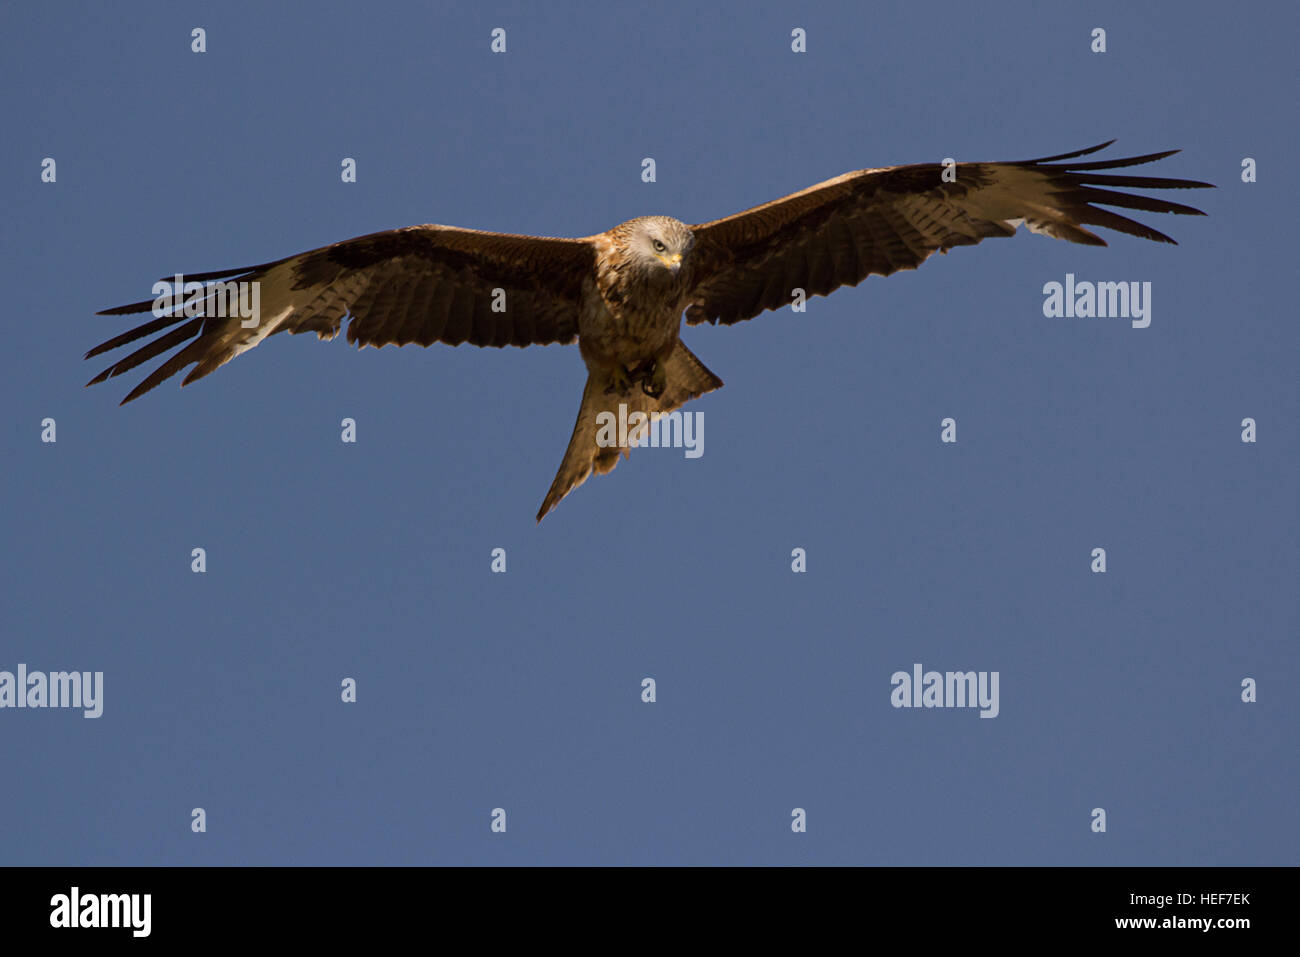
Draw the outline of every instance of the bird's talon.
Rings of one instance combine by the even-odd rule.
[[[605,389],[605,395],[614,394],[625,395],[629,392],[632,382],[628,371],[620,365],[615,367],[610,375],[610,380],[611,384]]]
[[[656,360],[651,360],[648,368],[642,377],[642,388],[646,395],[652,398],[659,398],[665,391],[667,386],[666,377],[666,371],[664,365]]]

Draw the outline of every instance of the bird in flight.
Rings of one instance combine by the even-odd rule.
[[[537,237],[431,225],[412,226],[359,237],[261,265],[184,276],[199,287],[186,305],[148,300],[104,310],[101,316],[153,312],[154,318],[89,350],[86,359],[169,329],[104,370],[86,385],[117,376],[180,346],[125,397],[124,405],[191,364],[182,385],[198,380],[276,332],[311,333],[333,340],[348,316],[347,340],[360,346],[460,344],[495,347],[577,343],[588,372],[578,417],[558,472],[537,514],[538,522],[592,472],[608,473],[629,450],[601,439],[603,414],[616,415],[621,404],[628,423],[646,422],[724,384],[680,341],[681,322],[733,324],[866,278],[915,268],[936,252],[1013,234],[1022,223],[1035,232],[1081,244],[1106,245],[1087,225],[1172,244],[1168,235],[1102,207],[1204,216],[1197,208],[1118,189],[1178,189],[1211,187],[1205,182],[1102,172],[1157,161],[1178,151],[1079,163],[1077,158],[1102,150],[1114,140],[1088,149],[1025,161],[908,165],[851,172],[757,207],[710,222],[691,226],[667,216],[641,216],[584,239]],[[216,292],[236,282],[257,285],[258,315],[230,314],[228,294]],[[646,431],[633,429],[628,445]]]

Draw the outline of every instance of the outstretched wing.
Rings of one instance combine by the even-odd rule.
[[[256,323],[235,314],[215,285],[196,300],[197,316],[175,308],[92,349],[86,359],[169,329],[104,370],[87,385],[119,375],[178,346],[182,346],[128,394],[122,404],[138,397],[187,366],[195,365],[181,384],[197,380],[276,332],[315,332],[321,339],[333,339],[348,314],[347,340],[358,345],[461,343],[495,347],[573,342],[577,334],[578,308],[583,278],[593,274],[595,253],[589,240],[535,237],[426,225],[370,234],[263,265],[184,276],[186,281],[257,282],[259,312]],[[104,310],[103,316],[151,312],[155,299]]]
[[[922,164],[852,172],[730,217],[695,226],[694,289],[686,314],[687,323],[735,323],[792,303],[796,287],[810,295],[826,295],[842,285],[855,285],[870,274],[888,275],[900,269],[914,269],[935,252],[997,236],[1011,236],[1022,221],[1032,231],[1083,244],[1106,245],[1105,241],[1082,226],[1094,225],[1161,242],[1175,242],[1161,232],[1095,204],[1152,212],[1205,215],[1198,209],[1165,200],[1118,191],[1112,187],[1171,189],[1211,187],[1208,183],[1179,179],[1107,174],[1097,172],[1156,161],[1179,151],[1087,163],[1065,162],[1106,148],[1113,140],[1088,149],[1026,161],[955,164],[945,182],[943,164]]]

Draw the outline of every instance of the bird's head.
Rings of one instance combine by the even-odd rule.
[[[662,268],[675,275],[680,271],[694,243],[694,235],[687,225],[673,218],[664,216],[653,216],[635,220],[630,241],[637,256],[648,268],[647,273]]]

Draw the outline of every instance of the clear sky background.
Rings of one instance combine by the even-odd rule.
[[[0,709],[0,864],[1297,864],[1300,529],[1295,268],[1296,10],[1285,4],[660,4],[7,4],[0,15],[5,326],[0,669],[104,671],[104,714]],[[262,262],[372,231],[428,221],[520,233],[586,236],[643,213],[705,222],[860,167],[938,160],[1012,160],[1067,151],[1114,138],[1108,157],[1182,148],[1149,173],[1213,181],[1220,189],[1165,195],[1204,208],[1209,218],[1138,215],[1180,241],[1176,248],[1106,232],[1109,248],[1086,248],[1019,232],[740,326],[688,328],[685,342],[727,385],[687,407],[705,414],[705,455],[645,449],[575,491],[538,527],[532,520],[568,441],[586,373],[576,348],[377,350],[280,335],[187,389],[177,379],[119,409],[139,373],[83,390],[105,363],[80,356],[128,324],[94,311],[146,297],[158,277]],[[891,708],[890,675],[924,668],[1000,672],[1000,714]],[[1152,324],[1043,318],[1043,283],[1078,279],[1152,282]],[[940,443],[940,419],[957,419],[958,444]],[[358,183],[340,182],[341,158],[357,159]],[[1258,160],[1259,183],[1241,183],[1242,158]],[[1089,52],[1093,27],[1106,28],[1108,53]],[[808,573],[791,573],[792,548],[807,548]],[[489,52],[492,28],[507,29],[507,53]],[[1240,702],[1244,677],[1258,680],[1258,704]],[[341,418],[358,422],[357,444],[340,442]],[[790,52],[792,28],[807,29],[807,54]],[[1241,443],[1242,418],[1258,421],[1258,443]],[[507,548],[507,574],[488,570],[495,547]],[[189,51],[193,27],[207,29],[207,53]],[[358,703],[339,701],[344,677],[357,679]],[[207,549],[207,573],[190,572],[193,547]],[[1105,575],[1089,571],[1093,547],[1109,554]],[[57,420],[57,444],[39,441],[43,418]],[[641,182],[641,158],[657,160],[657,183]],[[791,833],[794,807],[807,809],[807,834]],[[57,160],[57,183],[40,182],[43,158]],[[507,809],[507,833],[489,831],[495,807]],[[1090,831],[1094,807],[1107,809],[1107,833]],[[190,832],[194,807],[206,809],[207,833]],[[640,701],[645,676],[657,680],[657,703]]]

